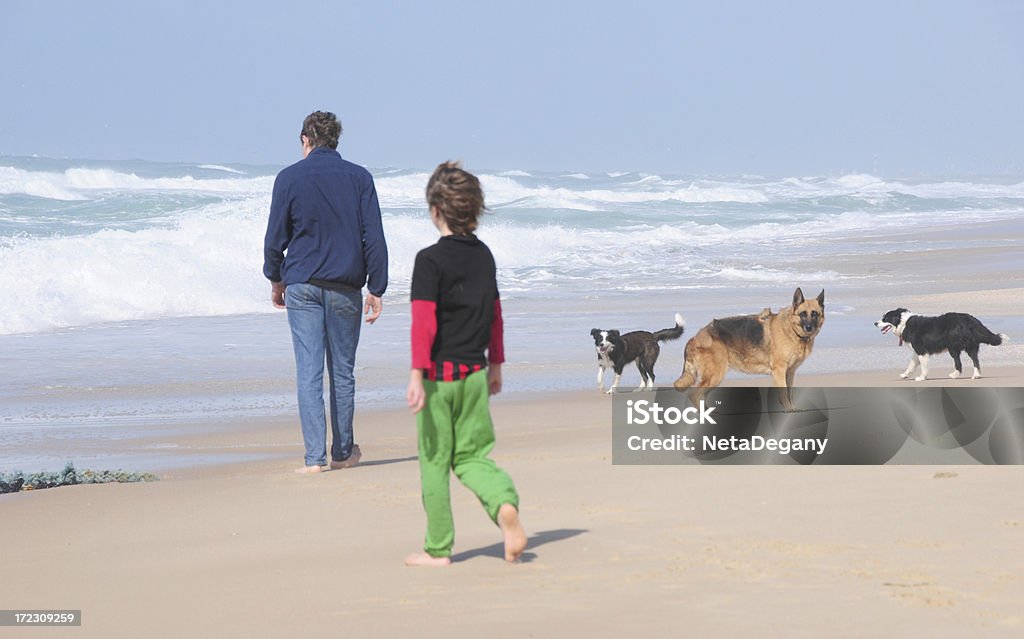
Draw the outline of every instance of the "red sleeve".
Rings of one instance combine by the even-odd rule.
[[[503,322],[500,298],[494,300],[494,309],[493,318],[491,326],[491,335],[488,350],[488,358],[490,363],[497,364],[503,363],[505,359],[503,339]]]
[[[423,300],[413,300],[411,306],[412,321],[411,326],[411,337],[412,369],[429,369],[431,365],[431,351],[437,331],[436,302]]]

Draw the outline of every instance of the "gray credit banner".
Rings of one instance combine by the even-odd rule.
[[[645,392],[616,393],[613,397],[613,464],[1024,464],[1024,388],[957,387],[926,387],[909,384],[890,388],[793,388],[794,412],[783,411],[776,388],[736,387],[714,389],[695,407],[687,394],[668,388]]]

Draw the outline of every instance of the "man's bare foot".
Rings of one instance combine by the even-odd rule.
[[[346,459],[342,461],[336,461],[332,460],[330,463],[330,468],[334,470],[350,468],[356,466],[359,462],[361,458],[361,448],[357,445],[353,445],[353,446],[350,456]]]
[[[450,557],[434,557],[425,552],[411,554],[406,557],[404,562],[406,566],[417,566],[440,567],[445,567],[450,565],[451,561]]]
[[[317,465],[313,466],[305,466],[295,469],[294,472],[298,474],[313,474],[322,472],[321,466]]]
[[[518,516],[518,510],[512,504],[506,503],[500,507],[497,519],[504,538],[505,558],[507,562],[517,562],[527,545],[527,537]]]

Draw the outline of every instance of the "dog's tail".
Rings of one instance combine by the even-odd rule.
[[[685,327],[685,321],[681,314],[677,313],[675,315],[675,327],[668,329],[660,330],[653,333],[653,337],[658,341],[673,340],[678,339],[684,333]]]
[[[986,327],[982,326],[984,334],[979,341],[983,343],[995,346],[998,346],[1005,342],[1008,342],[1010,339],[1008,335],[1002,333],[996,334],[991,331]]]
[[[681,392],[689,388],[695,384],[697,380],[697,370],[695,365],[691,360],[688,353],[690,344],[687,343],[684,353],[684,361],[683,370],[679,378],[675,381],[673,385],[675,389]]]

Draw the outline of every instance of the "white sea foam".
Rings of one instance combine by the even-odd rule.
[[[174,228],[155,228],[138,231],[106,230],[88,235],[35,239],[18,237],[0,249],[0,288],[7,291],[9,311],[0,316],[0,334],[32,332],[104,322],[166,317],[239,314],[269,310],[259,303],[266,295],[260,273],[266,200],[254,199],[239,203],[212,205],[182,218]]]
[[[243,179],[198,179],[192,176],[172,177],[144,178],[132,173],[124,173],[106,169],[75,169],[66,170],[63,177],[70,188],[84,191],[97,190],[107,191],[144,190],[179,191],[192,191],[227,194],[233,193],[246,194],[257,192],[268,192],[273,183],[273,177],[263,177]]]
[[[756,178],[689,178],[629,173],[573,177],[508,171],[480,175],[492,214],[485,218],[479,233],[496,255],[501,290],[519,295],[554,295],[571,300],[607,290],[633,291],[848,281],[856,275],[833,268],[820,256],[892,249],[896,242],[912,243],[922,229],[969,227],[979,222],[1019,218],[1024,210],[1024,184],[967,181],[899,182],[861,174],[831,177]],[[0,197],[26,195],[42,199],[25,208],[15,197],[0,201],[0,287],[8,296],[0,322],[0,334],[42,331],[105,322],[196,315],[226,315],[273,312],[262,272],[262,244],[274,175],[215,178],[164,174],[151,164],[119,170],[38,163],[30,166],[0,166]],[[376,181],[389,245],[392,299],[405,299],[416,251],[437,240],[423,201],[428,173],[396,169],[378,172]],[[202,165],[203,170],[228,169],[217,165]]]
[[[197,207],[183,212],[173,226],[132,231],[105,230],[87,235],[43,238],[17,237],[0,246],[0,290],[8,291],[7,310],[0,318],[0,334],[35,332],[104,322],[187,316],[211,316],[272,312],[268,299],[268,285],[262,275],[262,244],[269,198],[264,196]],[[584,293],[603,281],[608,288],[628,289],[640,281],[680,287],[701,284],[703,279],[718,277],[731,281],[800,281],[798,274],[761,269],[720,268],[708,263],[708,256],[730,261],[735,241],[722,226],[692,223],[636,228],[632,230],[575,228],[558,225],[523,225],[508,217],[486,220],[478,233],[491,248],[499,265],[499,285],[507,291],[560,291],[571,295]],[[389,246],[392,300],[406,297],[415,254],[438,237],[426,214],[384,214],[384,224]],[[801,279],[829,281],[839,276],[832,272],[804,274]],[[755,246],[771,234],[782,235],[785,229],[761,230],[761,240],[743,240]]]
[[[804,281],[831,282],[841,278],[840,274],[834,271],[816,271],[804,273],[790,270],[774,269],[756,266],[751,268],[724,268],[716,275],[727,280],[743,282],[774,283],[787,283]]]
[[[861,196],[878,199],[898,195],[909,195],[921,198],[945,199],[950,198],[1024,198],[1024,182],[1013,182],[1009,183],[953,181],[933,182],[911,182],[888,180],[867,174],[849,174],[831,178],[800,178],[792,177],[773,182],[767,181],[758,187],[770,198],[780,200],[796,197],[809,198],[820,198],[842,196]]]
[[[762,203],[767,201],[767,195],[754,189],[735,186],[715,186],[704,188],[691,183],[683,188],[576,189],[561,185],[549,185],[527,186],[506,175],[480,175],[488,206],[495,207],[561,208],[588,211],[612,210],[617,206],[635,204],[647,204],[663,202],[694,203],[732,202],[741,203]],[[387,176],[377,180],[378,194],[383,207],[424,208],[424,187],[429,176],[423,172],[399,176]],[[641,186],[648,185],[642,181],[634,184]]]
[[[212,164],[206,164],[202,165],[199,165],[198,168],[212,170],[217,170],[240,175],[245,175],[245,172],[225,166]]]
[[[62,172],[31,171],[9,166],[0,166],[0,194],[21,194],[50,199],[70,201],[91,199],[98,192],[165,191],[247,195],[262,192],[269,193],[273,183],[273,176],[249,178],[200,179],[190,176],[147,178],[110,169],[82,168],[70,168]]]
[[[40,198],[64,201],[84,200],[86,198],[69,190],[63,177],[59,174],[27,171],[13,167],[0,166],[0,194],[9,195],[27,195]]]
[[[581,173],[543,180],[525,171],[512,170],[480,175],[489,204],[493,206],[565,208],[589,211],[609,210],[622,205],[660,203],[759,203],[842,196],[857,196],[872,200],[899,194],[925,198],[1024,198],[1024,181],[1007,184],[952,181],[929,183],[907,183],[887,180],[867,174],[852,174],[831,178],[786,178],[779,180],[722,180],[667,178],[657,175],[647,175],[609,187],[591,188],[592,179]],[[169,177],[143,177],[134,173],[101,168],[69,168],[61,172],[32,171],[12,166],[0,166],[0,194],[20,194],[65,201],[91,199],[97,192],[159,191],[251,195],[269,192],[273,182],[272,175],[228,178],[197,178],[189,175]],[[377,180],[378,192],[384,207],[422,208],[428,172],[381,171]],[[244,172],[221,165],[205,164],[196,168],[222,171],[241,176]],[[626,177],[631,174],[611,173],[612,177]],[[531,180],[528,185],[516,178]]]

